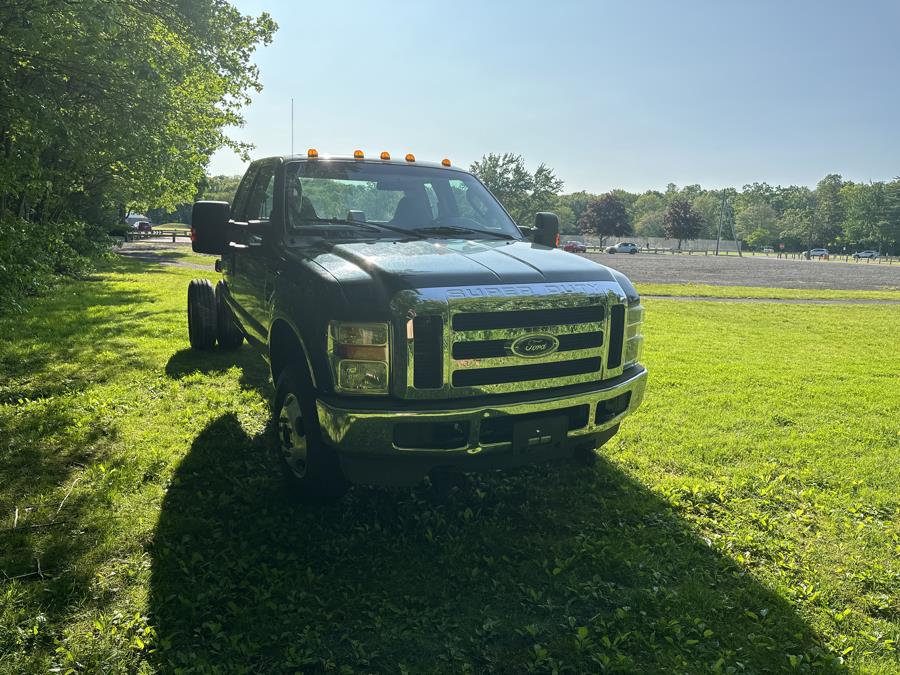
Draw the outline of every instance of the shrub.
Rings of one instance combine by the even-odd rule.
[[[62,276],[81,277],[90,272],[96,259],[109,251],[110,240],[102,227],[79,221],[72,221],[49,224],[35,223],[12,217],[0,219],[0,312],[22,311],[25,298],[45,291]]]

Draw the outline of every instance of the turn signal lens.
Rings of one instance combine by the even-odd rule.
[[[408,153],[407,155],[406,153],[405,160],[408,162],[415,162],[415,157],[412,153]]]
[[[385,160],[390,160],[390,155],[387,151],[383,151],[380,155],[380,159]]]
[[[353,154],[354,159],[362,159],[364,158],[364,154],[362,150],[355,150]]]
[[[450,158],[444,158],[441,162],[442,166],[446,167],[450,167],[451,165],[451,161],[448,159]]]
[[[318,152],[315,148],[312,148],[308,149],[307,154],[308,158],[318,158]]]

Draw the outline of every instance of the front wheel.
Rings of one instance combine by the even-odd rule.
[[[273,410],[274,444],[289,483],[299,499],[308,502],[318,502],[339,499],[346,491],[348,486],[341,470],[336,452],[322,442],[313,389],[308,373],[298,368],[289,367],[284,370],[278,379]]]
[[[217,337],[219,345],[222,349],[236,349],[241,346],[244,340],[243,332],[237,322],[233,312],[225,299],[225,283],[220,280],[217,284],[215,289],[217,316]]]

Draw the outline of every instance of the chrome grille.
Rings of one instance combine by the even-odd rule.
[[[617,284],[606,282],[564,284],[544,284],[467,288],[435,288],[400,292],[393,302],[398,320],[407,322],[407,383],[398,383],[403,396],[411,398],[450,398],[558,387],[601,380],[621,374],[622,368],[608,368],[607,351],[619,352],[618,361],[622,364],[621,348],[610,345],[610,318],[623,310],[625,298]],[[512,342],[528,336],[550,336],[559,342],[554,352],[537,356],[520,356],[511,351]],[[619,328],[617,340],[621,343],[623,333]],[[436,326],[443,334],[438,336]]]

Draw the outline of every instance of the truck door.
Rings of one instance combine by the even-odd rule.
[[[269,326],[268,301],[275,276],[270,266],[274,260],[272,252],[273,229],[270,223],[276,197],[276,162],[267,162],[256,167],[251,186],[242,205],[236,204],[239,209],[233,225],[227,265],[227,279],[230,294],[241,321],[249,337],[265,343]]]

